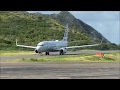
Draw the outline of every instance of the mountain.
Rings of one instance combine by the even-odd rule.
[[[100,33],[92,27],[93,26],[88,25],[82,21],[78,19],[75,18],[70,12],[66,11],[63,11],[58,14],[56,14],[46,15],[49,17],[56,20],[57,22],[58,20],[61,24],[66,25],[64,24],[69,23],[69,27],[78,31],[78,32],[86,34],[90,37],[95,40],[100,40],[104,39],[103,42],[108,43],[110,43],[110,41],[109,41]]]
[[[36,46],[37,44],[38,43],[45,40],[54,40],[52,39],[59,40],[63,38],[63,36],[64,32],[66,23],[70,24],[69,25],[69,30],[68,41],[74,41],[79,40],[79,42],[76,42],[71,45],[81,45],[86,44],[99,43],[104,37],[104,43],[110,43],[107,39],[96,30],[92,27],[86,24],[82,21],[78,19],[77,19],[70,13],[66,11],[63,11],[58,14],[46,14],[34,13],[30,13],[23,11],[0,11],[0,40],[1,46],[0,44],[0,49],[8,49],[6,48],[12,49],[19,48],[15,46],[15,41],[16,37],[18,39],[18,43],[21,44]]]

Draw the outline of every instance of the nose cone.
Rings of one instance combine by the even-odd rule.
[[[35,49],[39,50],[40,46],[36,46],[38,47]]]
[[[38,44],[36,48],[37,51],[39,52],[43,52],[44,48],[43,50],[44,46],[43,45],[44,43],[45,42],[42,42],[38,43]]]
[[[36,54],[37,53],[41,52],[40,47],[41,46],[37,46],[35,50]]]

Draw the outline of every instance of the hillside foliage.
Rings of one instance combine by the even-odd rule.
[[[46,15],[34,13],[34,14],[23,11],[0,11],[0,49],[6,50],[7,49],[22,49],[17,47],[16,46],[15,42],[17,38],[18,40],[18,44],[30,45],[35,46],[40,42],[42,41],[53,40],[61,40],[63,37],[64,32],[65,28],[66,22],[68,22],[69,26],[69,30],[68,41],[74,41],[79,40],[79,42],[75,42],[69,45],[81,45],[88,44],[99,43],[103,37],[102,35],[95,30],[95,31],[98,35],[95,36],[96,39],[92,36],[90,34],[91,31],[94,31],[93,28],[86,24],[82,22],[82,24],[81,25],[81,21],[76,19],[71,14],[67,12],[63,12],[55,16],[54,14],[52,15]],[[110,42],[106,39],[103,40],[105,40],[104,43]],[[67,20],[65,18],[67,15]],[[69,19],[69,23],[68,21]]]

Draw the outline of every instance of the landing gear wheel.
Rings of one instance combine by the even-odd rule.
[[[45,52],[45,55],[49,55],[49,52]]]
[[[60,50],[60,55],[64,55],[63,50]]]

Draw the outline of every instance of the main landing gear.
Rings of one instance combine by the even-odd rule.
[[[45,52],[45,55],[49,55],[49,52]]]
[[[64,54],[63,50],[60,50],[60,55],[64,55]]]
[[[49,55],[49,52],[45,52],[45,55]],[[42,57],[43,53],[41,52],[37,53],[40,54]]]

